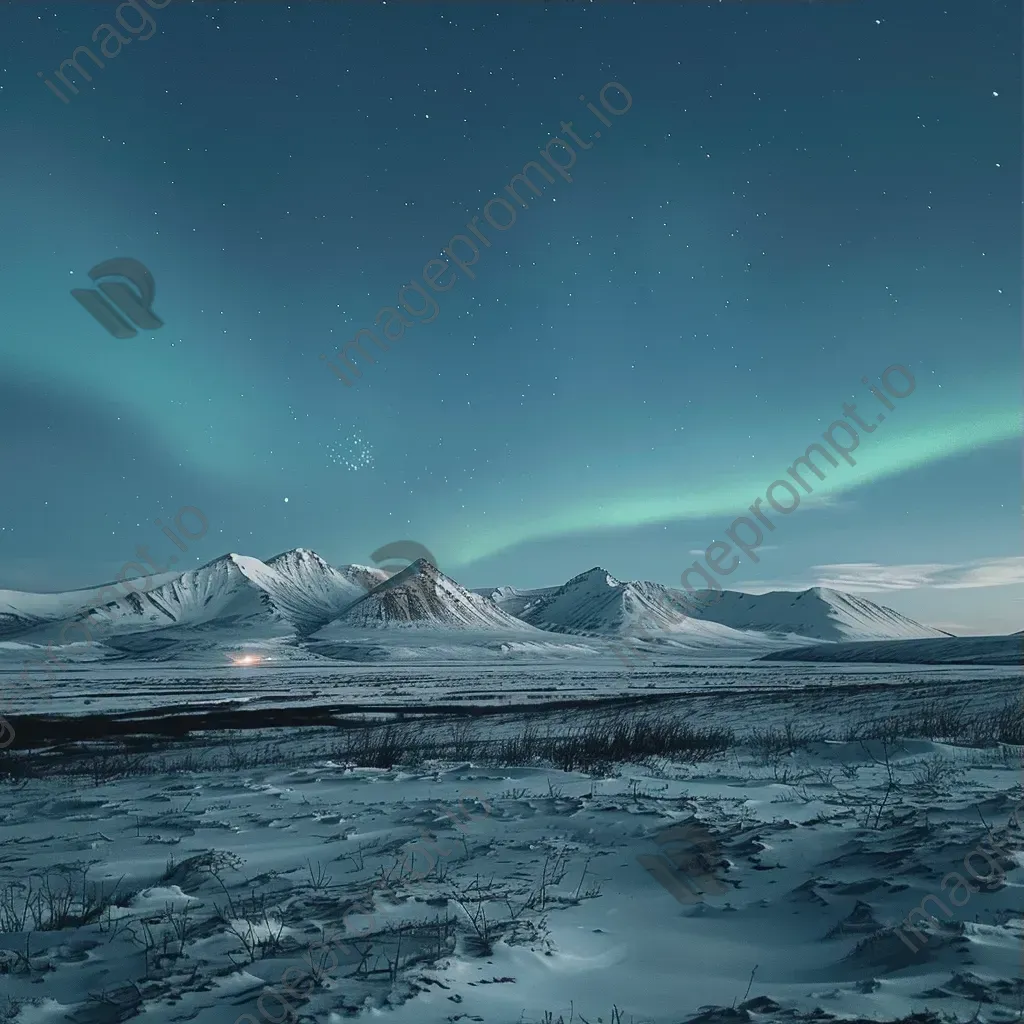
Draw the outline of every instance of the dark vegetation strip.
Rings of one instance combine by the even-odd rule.
[[[307,767],[329,761],[347,767],[391,768],[423,765],[427,760],[510,766],[551,765],[566,771],[608,770],[616,763],[642,763],[658,758],[695,763],[727,751],[736,741],[730,728],[693,726],[681,716],[636,714],[620,707],[616,712],[587,718],[577,725],[513,721],[503,733],[491,726],[483,736],[467,718],[446,723],[418,720],[391,721],[386,723],[344,722],[317,734],[296,737],[276,728],[274,741],[238,743],[236,736],[195,737],[192,749],[183,750],[181,743],[151,736],[119,737],[115,742],[67,743],[30,752],[8,751],[0,759],[0,777],[12,781],[30,778],[65,776],[91,777],[96,785],[114,779],[159,774],[248,769],[259,767]]]
[[[924,738],[962,746],[991,747],[1000,744],[1024,746],[1024,703],[1019,699],[991,712],[972,711],[968,703],[939,702],[876,720],[857,722],[837,721],[834,728],[803,729],[787,721],[783,728],[753,728],[739,737],[729,727],[693,725],[686,712],[609,706],[564,720],[543,721],[539,710],[524,717],[519,710],[485,708],[483,713],[497,720],[436,713],[393,715],[390,721],[335,720],[322,727],[299,731],[283,729],[277,720],[273,728],[245,737],[233,729],[189,738],[137,734],[87,742],[64,742],[31,751],[5,750],[0,755],[0,780],[12,782],[41,777],[86,777],[96,783],[137,776],[267,768],[330,768],[324,761],[348,768],[421,768],[428,762],[505,766],[553,766],[565,771],[606,773],[623,764],[653,765],[658,759],[699,764],[741,745],[763,754],[786,754],[830,739],[851,742],[878,739]],[[562,710],[576,710],[573,704],[563,701]]]
[[[183,713],[178,705],[114,714],[8,716],[17,731],[12,749],[34,749],[48,744],[141,736],[184,738],[196,732],[233,730],[244,731],[281,728],[320,727],[350,728],[357,724],[345,718],[354,715],[382,715],[436,718],[476,718],[505,715],[512,711],[519,715],[537,715],[560,710],[617,709],[677,700],[679,693],[660,693],[618,697],[545,701],[530,705],[486,704],[438,704],[427,706],[404,704],[341,704],[289,707],[275,707],[227,706],[223,703],[195,706],[197,710]]]
[[[828,680],[817,684],[771,688],[744,685],[706,686],[558,700],[539,699],[529,703],[487,703],[401,704],[366,703],[253,706],[290,699],[286,694],[269,694],[244,702],[195,702],[184,712],[180,704],[110,714],[24,715],[8,716],[17,733],[10,750],[30,750],[54,744],[143,737],[184,739],[195,733],[235,730],[241,732],[285,728],[351,728],[351,716],[385,716],[440,720],[448,718],[475,719],[513,715],[526,718],[568,709],[595,713],[676,703],[686,713],[685,700],[724,696],[734,699],[754,698],[767,705],[788,703],[798,697],[803,701],[825,700],[832,702],[842,698],[897,690],[900,697],[912,698],[924,690],[943,698],[920,710],[909,711],[901,720],[902,735],[936,739],[942,731],[932,723],[957,719],[957,725],[941,735],[970,746],[982,745],[975,737],[980,735],[1005,736],[1000,742],[1017,743],[1015,728],[987,726],[991,713],[971,713],[958,696],[968,684],[941,682],[917,686],[909,675],[904,679],[873,679],[857,682]],[[1018,681],[1016,676],[987,680],[992,684]],[[837,728],[836,737],[842,737],[843,728]],[[888,720],[901,718],[895,712]],[[915,731],[915,721],[923,731]]]

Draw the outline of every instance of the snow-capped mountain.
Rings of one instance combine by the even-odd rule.
[[[281,581],[274,570],[258,559],[231,553],[196,569],[185,572],[173,580],[143,594],[131,594],[76,615],[75,621],[86,620],[93,636],[98,637],[172,627],[222,627],[262,636],[294,632],[295,626],[271,595],[281,589]],[[67,632],[76,639],[80,634]]]
[[[424,559],[420,559],[378,586],[347,609],[327,627],[316,634],[316,639],[328,637],[334,631],[355,628],[379,628],[400,626],[426,628],[512,632],[521,633],[532,630],[530,626],[502,610],[493,602],[465,589]]]
[[[95,603],[101,587],[50,595],[0,591],[0,639],[36,643],[57,640],[62,628],[75,621],[87,621],[93,640],[162,631],[165,636],[196,633],[235,640],[291,636],[308,637],[323,629],[411,626],[439,630],[532,633],[537,630],[613,639],[661,637],[672,643],[698,643],[701,647],[749,645],[752,639],[838,641],[943,637],[948,635],[862,598],[823,588],[756,595],[725,591],[716,602],[696,603],[682,591],[651,582],[625,582],[596,567],[559,586],[527,590],[505,587],[469,591],[422,559],[391,578],[382,569],[356,565],[333,567],[311,550],[299,548],[264,560],[231,553],[194,570],[128,581],[141,592],[125,593],[125,585],[111,585],[104,590],[104,604]],[[81,642],[81,631],[66,629],[67,643]]]
[[[0,590],[0,641],[15,638],[55,623],[62,623],[93,606],[100,592],[124,592],[125,584],[111,582],[81,590],[52,593],[35,593],[7,590]],[[171,572],[134,579],[129,582],[138,590],[151,589],[177,577],[178,573]]]
[[[276,606],[303,632],[312,631],[334,618],[347,607],[388,578],[388,574],[382,569],[353,565],[335,568],[311,550],[299,548],[275,556],[267,560],[266,565],[276,573],[276,579],[265,581],[264,585]]]
[[[540,599],[554,593],[560,588],[555,586],[526,590],[521,590],[511,586],[502,586],[495,588],[475,588],[470,592],[493,601],[499,608],[513,616],[519,617],[525,608]]]
[[[651,582],[622,582],[600,568],[594,568],[557,587],[522,592],[510,586],[475,591],[488,596],[499,607],[533,625],[549,631],[593,635],[639,635],[686,632],[716,634],[715,626],[722,630],[716,637],[726,644],[752,633],[827,641],[945,637],[945,632],[918,623],[891,609],[857,597],[823,587],[800,592],[777,591],[759,595],[730,591],[720,592],[700,591],[693,594]]]
[[[673,591],[695,617],[729,626],[735,629],[811,638],[826,641],[842,641],[927,638],[949,636],[945,632],[919,623],[889,608],[855,596],[826,588],[815,587],[801,592],[777,591],[756,595],[724,590],[717,601],[709,591],[696,592],[697,604],[681,591]]]
[[[747,640],[733,630],[711,622],[703,622],[685,614],[677,598],[669,588],[651,582],[622,582],[600,567],[595,567],[575,577],[560,587],[533,592],[536,596],[522,605],[517,617],[539,628],[554,632],[598,636],[636,636],[689,633],[726,643]]]
[[[130,593],[100,605],[79,606],[70,614],[35,625],[54,624],[86,620],[93,638],[171,628],[216,629],[253,637],[309,633],[326,623],[388,576],[383,570],[360,566],[332,567],[314,552],[300,548],[277,555],[265,562],[250,556],[231,553],[196,569],[179,574],[141,594]],[[37,595],[59,600],[53,602],[65,608],[74,607],[73,595]],[[14,606],[32,608],[34,595],[15,595]],[[68,629],[67,636],[72,640],[81,639],[81,633]],[[95,597],[96,591],[78,592]]]

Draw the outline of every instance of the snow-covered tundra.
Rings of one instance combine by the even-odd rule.
[[[472,718],[412,711],[306,728],[196,733],[180,740],[137,736],[5,755],[0,801],[4,858],[0,868],[0,976],[6,1019],[25,1024],[63,1020],[195,1021],[204,1024],[370,1019],[405,1024],[444,1022],[648,1022],[864,1019],[894,1020],[931,1011],[950,1021],[1019,1021],[1024,999],[1020,976],[1022,831],[1010,812],[1021,803],[1022,724],[1016,676],[984,679],[954,703],[935,701],[936,689],[957,689],[947,672],[936,682],[703,692],[648,704],[505,709]],[[998,844],[999,873],[973,880],[969,903],[911,920],[919,940],[909,944],[900,922],[989,838]],[[694,842],[666,844],[689,830]]]

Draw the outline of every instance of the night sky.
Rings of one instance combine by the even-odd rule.
[[[0,587],[51,591],[108,581],[145,545],[159,568],[196,566],[229,551],[264,557],[302,545],[337,563],[364,562],[383,544],[408,537],[435,551],[440,567],[467,586],[556,584],[598,563],[619,577],[670,583],[814,443],[850,402],[876,429],[802,503],[727,580],[736,589],[837,585],[954,632],[1020,630],[1024,569],[1020,546],[1021,14],[1011,0],[872,2],[419,3],[174,3],[154,11],[155,31],[123,4],[123,46],[99,26],[115,22],[116,2],[6,5],[0,99],[0,288],[5,327],[0,345]],[[159,328],[115,339],[71,295],[97,263],[131,256],[152,271]],[[347,387],[326,364],[364,327],[380,332],[410,282],[401,334]],[[78,45],[109,52],[89,85],[67,68],[66,104],[44,84]],[[473,259],[467,242],[450,243],[474,217],[487,240],[469,274],[451,266],[433,293],[422,276],[431,259]],[[209,530],[182,553],[160,531],[184,505],[201,510]],[[894,363],[910,369],[917,386],[889,412],[869,390]],[[521,186],[519,204],[504,189],[531,159],[551,171],[538,196]],[[554,161],[574,162],[565,181],[539,153],[546,145]]]

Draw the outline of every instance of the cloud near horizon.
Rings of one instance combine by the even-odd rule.
[[[1007,556],[960,563],[929,563],[886,565],[875,563],[839,563],[813,566],[814,579],[801,581],[753,583],[743,588],[751,592],[766,592],[773,589],[804,589],[817,586],[857,593],[915,590],[924,588],[945,589],[987,588],[1024,583],[1024,556]]]

